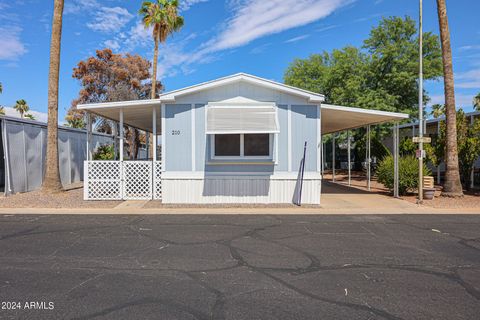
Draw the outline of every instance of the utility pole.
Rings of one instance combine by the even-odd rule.
[[[419,162],[418,201],[421,204],[423,201],[423,137],[424,131],[423,108],[423,4],[422,0],[419,0],[419,104],[418,102],[419,111]]]

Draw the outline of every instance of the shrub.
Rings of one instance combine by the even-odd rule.
[[[115,153],[114,146],[110,144],[105,144],[100,146],[96,149],[96,150],[93,155],[93,160],[115,160]]]
[[[404,156],[399,158],[399,194],[404,196],[407,192],[411,192],[418,188],[418,179],[419,171],[418,160],[412,156]],[[394,183],[394,162],[392,156],[388,156],[380,163],[377,169],[377,177],[379,182],[381,183],[391,191],[393,191]],[[424,175],[430,175],[431,173],[424,163],[424,167],[423,169]]]

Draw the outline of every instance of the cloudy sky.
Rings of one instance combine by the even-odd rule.
[[[311,54],[351,45],[360,45],[382,16],[411,16],[416,19],[418,12],[418,0],[273,0],[266,1],[243,0],[180,0],[186,24],[182,31],[176,34],[160,49],[159,76],[168,91],[238,72],[245,72],[282,82],[284,71],[293,59],[307,57]],[[3,85],[4,93],[0,95],[0,105],[10,107],[19,99],[25,99],[40,119],[46,110],[50,30],[53,7],[53,0],[0,0],[0,81]],[[71,77],[72,69],[78,62],[94,54],[95,50],[110,47],[116,52],[126,52],[137,53],[151,59],[153,50],[150,34],[141,24],[137,12],[141,1],[123,0],[65,0],[60,87],[60,120],[64,117],[65,111],[78,93],[78,83]],[[480,0],[448,0],[453,49],[457,99],[458,104],[471,111],[472,97],[480,91],[480,29],[477,16],[480,11]],[[434,0],[424,1],[425,30],[438,33],[438,24]],[[428,82],[426,87],[434,103],[443,103],[443,87],[441,82]]]

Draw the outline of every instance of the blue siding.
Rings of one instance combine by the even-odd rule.
[[[205,115],[205,105],[201,104],[197,104],[195,107],[195,129],[196,131],[195,136],[196,148],[195,146],[196,160],[196,171],[203,171],[206,159],[206,147],[207,149],[206,143],[207,137],[205,133],[205,122],[206,124]]]
[[[166,141],[165,164],[165,170],[170,171],[191,171],[192,167],[192,154],[191,113],[191,105],[166,105],[165,114],[166,119],[164,132]],[[172,131],[179,131],[180,135],[174,135]]]
[[[210,136],[205,134],[205,104],[195,104],[195,123],[194,142],[192,138],[191,105],[167,105],[165,113],[166,118],[165,125],[166,152],[165,157],[165,171],[192,171],[192,142],[195,143],[195,170],[216,173],[220,172],[241,173],[255,172],[256,173],[263,172],[268,175],[278,172],[288,172],[288,105],[278,105],[278,116],[280,131],[278,135],[278,164],[248,165],[230,164],[224,160],[211,160],[210,155]],[[305,171],[317,171],[317,107],[309,105],[291,105],[291,123],[292,171],[297,173],[303,153],[303,145],[307,140],[307,158]],[[180,135],[173,135],[172,130],[180,130]],[[246,162],[261,162],[264,160],[242,160]],[[232,160],[233,163],[239,160]]]
[[[303,149],[305,141],[307,141],[307,150],[305,167],[305,171],[317,171],[317,164],[316,166],[317,157],[317,108],[310,106],[291,106],[292,146],[292,171],[298,171],[303,154]]]
[[[275,171],[288,171],[288,105],[278,105],[278,117],[280,132],[277,137],[278,137],[278,144],[277,142],[278,150],[278,162],[275,167]]]

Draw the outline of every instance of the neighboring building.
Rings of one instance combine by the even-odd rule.
[[[22,192],[32,191],[39,188],[42,184],[45,165],[47,127],[45,123],[30,120],[4,116],[0,116],[0,191],[7,195]],[[67,127],[59,126],[59,161],[61,182],[66,185],[83,180],[83,163],[86,158],[86,131]],[[94,135],[95,145],[113,143],[113,136],[98,133]]]
[[[440,123],[446,119],[443,115],[442,117],[431,119],[425,120],[425,136],[433,137],[437,136],[440,130]],[[419,128],[419,123],[417,122],[405,124],[399,126],[400,140],[401,141],[407,137],[412,138],[410,137],[418,136]],[[438,167],[434,167],[430,165],[429,166],[436,178],[438,184],[440,184],[443,179],[445,168],[443,163]],[[475,163],[474,167],[472,183],[473,183],[472,187],[480,185],[480,157]],[[469,118],[472,123],[476,119],[480,119],[480,112],[471,112],[466,114],[467,118]],[[386,146],[390,146],[392,143],[391,138],[385,140]]]
[[[321,191],[321,155],[322,135],[389,121],[398,121],[409,117],[404,114],[328,105],[323,103],[325,96],[242,73],[163,94],[158,99],[81,105],[77,108],[153,133],[154,145],[158,145],[156,135],[161,135],[161,152],[148,161],[87,161],[85,175],[85,199],[93,200],[106,199],[160,199],[166,203],[291,203],[302,188],[302,203],[319,204]],[[304,160],[304,147],[306,143],[306,156]],[[300,173],[304,164],[304,174]]]

